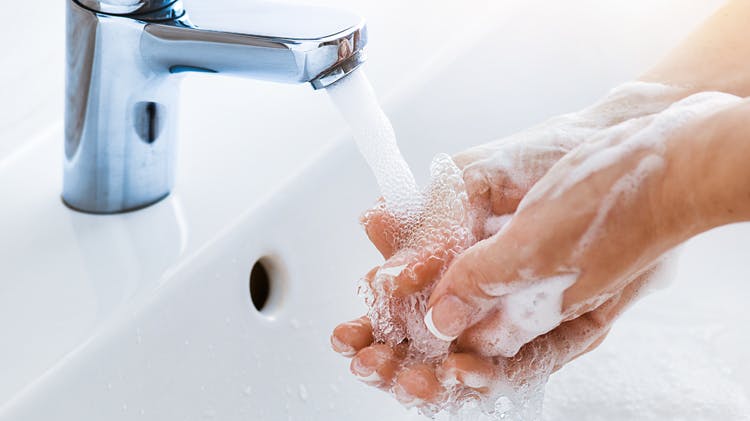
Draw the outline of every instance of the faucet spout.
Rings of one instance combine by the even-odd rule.
[[[357,69],[366,59],[367,30],[362,17],[336,9],[268,2],[213,1],[200,8],[185,10],[181,0],[133,0],[126,3],[119,0],[67,0],[67,31],[65,153],[63,200],[70,208],[91,213],[117,213],[139,209],[157,202],[168,195],[173,187],[178,116],[177,108],[180,76],[189,72],[219,73],[282,83],[310,83],[314,89],[325,88]]]
[[[317,89],[327,86],[354,70],[366,60],[363,49],[367,42],[366,26],[360,16],[336,9],[279,3],[255,3],[228,10],[191,11],[182,18],[162,23],[153,23],[145,26],[141,46],[142,51],[147,60],[161,70],[172,72],[199,71],[231,74],[242,77],[286,83],[310,82]]]

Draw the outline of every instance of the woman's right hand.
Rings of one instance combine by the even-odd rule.
[[[618,294],[634,279],[647,270],[669,250],[708,227],[713,215],[707,208],[706,191],[701,187],[707,176],[696,172],[714,125],[728,113],[742,113],[742,100],[734,95],[717,93],[700,93],[681,101],[661,113],[631,120],[600,133],[565,156],[527,193],[514,217],[501,232],[473,246],[456,258],[430,296],[428,324],[436,337],[457,339],[461,348],[487,356],[513,357],[524,344],[556,327],[562,321],[573,320],[598,308],[601,303]],[[715,195],[716,184],[708,195]]]

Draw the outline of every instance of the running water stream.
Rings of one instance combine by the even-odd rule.
[[[474,225],[476,217],[468,205],[468,198],[462,172],[447,154],[439,154],[434,157],[430,169],[430,183],[422,189],[417,184],[413,174],[400,152],[392,125],[380,106],[371,86],[364,73],[360,69],[328,89],[331,99],[350,126],[358,148],[376,178],[383,200],[380,209],[394,217],[398,227],[393,239],[397,252],[378,272],[372,282],[363,282],[360,290],[366,301],[376,340],[394,346],[408,339],[408,350],[403,364],[418,363],[439,364],[448,354],[450,343],[436,338],[429,332],[424,322],[427,301],[434,286],[434,282],[404,297],[393,297],[392,281],[403,272],[413,271],[415,264],[429,260],[440,260],[444,271],[452,258],[476,242]],[[478,419],[483,415],[507,420],[520,419],[528,421],[535,419],[540,415],[543,389],[536,380],[531,389],[528,382],[519,391],[504,382],[488,394],[480,396],[456,385],[448,385],[448,399],[438,405],[422,404],[417,406],[425,415],[434,415],[445,410],[462,419]],[[546,372],[540,379],[542,385],[548,376]]]

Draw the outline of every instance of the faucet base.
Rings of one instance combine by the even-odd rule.
[[[111,16],[102,17],[70,0],[68,4],[67,27],[68,42],[66,82],[66,111],[63,200],[70,208],[89,213],[109,214],[136,210],[157,202],[168,195],[173,186],[176,155],[179,84],[182,76],[156,71],[143,58],[140,45],[145,24],[127,17]]]
[[[127,208],[108,211],[105,210],[101,211],[92,210],[88,208],[80,208],[66,201],[64,197],[60,196],[62,203],[68,208],[74,211],[85,213],[93,215],[112,215],[117,214],[135,212],[147,208],[160,202],[170,196],[171,192],[169,192],[153,201],[138,206]]]
[[[67,31],[65,131],[63,201],[72,209],[95,214],[111,214],[136,210],[158,202],[168,195],[174,183],[178,128],[179,81],[186,72],[209,72],[286,83],[310,82],[316,89],[328,86],[353,71],[365,61],[363,50],[367,42],[366,26],[361,18],[346,12],[311,6],[293,6],[275,2],[251,2],[240,11],[226,11],[219,20],[207,15],[185,13],[181,0],[144,0],[124,1],[67,0]],[[280,27],[271,29],[269,21]]]

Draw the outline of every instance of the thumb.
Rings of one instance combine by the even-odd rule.
[[[516,286],[513,281],[520,278],[515,267],[519,260],[517,256],[519,248],[514,246],[508,238],[501,233],[476,244],[457,257],[437,285],[431,295],[428,304],[428,310],[425,316],[425,324],[433,335],[439,339],[450,341],[454,340],[466,329],[483,318],[497,305],[499,298],[507,294]]]

